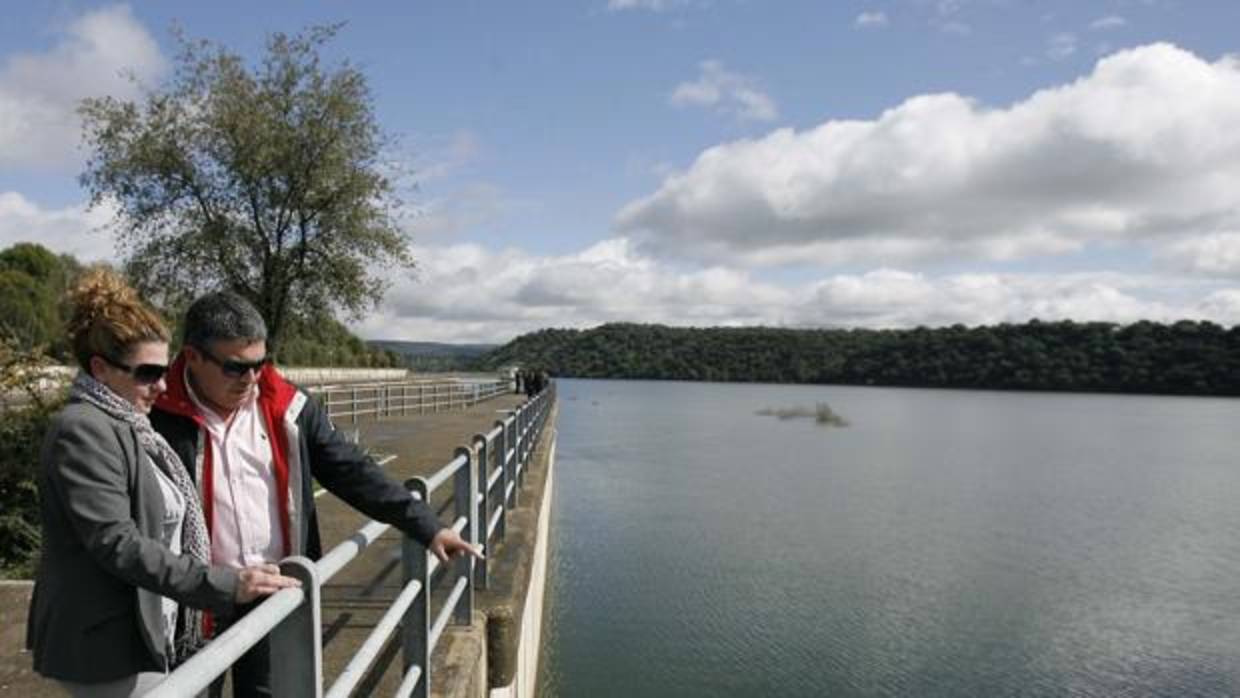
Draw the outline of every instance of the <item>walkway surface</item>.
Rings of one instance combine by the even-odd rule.
[[[338,422],[339,430],[359,430],[362,443],[377,454],[396,454],[396,459],[384,466],[395,480],[433,473],[452,460],[455,447],[468,445],[474,434],[487,432],[509,411],[524,402],[525,397],[508,394],[488,400],[465,410],[399,417],[386,417],[378,421]],[[390,530],[324,586],[323,618],[325,686],[329,686],[397,593],[401,584],[399,566],[400,534]],[[23,583],[0,583],[0,694],[38,698],[64,694],[30,670],[30,657],[22,650],[30,586]],[[353,534],[367,519],[326,491],[316,502],[325,552]],[[390,642],[354,695],[389,695],[399,683],[399,643]]]

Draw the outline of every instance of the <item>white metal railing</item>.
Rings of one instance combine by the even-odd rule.
[[[145,694],[145,698],[176,698],[201,692],[251,648],[266,637],[270,643],[272,674],[272,695],[276,698],[343,698],[354,690],[399,627],[402,644],[402,681],[395,695],[425,698],[431,692],[430,658],[449,623],[468,624],[472,615],[474,587],[487,587],[487,563],[462,554],[453,560],[440,582],[451,586],[446,599],[432,618],[430,601],[432,581],[441,562],[408,535],[402,539],[403,588],[333,683],[324,691],[321,624],[322,586],[391,527],[372,520],[317,561],[295,555],[280,562],[281,571],[300,580],[303,586],[274,593]],[[503,538],[507,513],[517,505],[518,490],[555,399],[555,382],[500,420],[487,435],[475,435],[472,448],[457,447],[452,460],[429,477],[416,477],[404,482],[414,496],[429,504],[438,488],[451,484],[452,528],[474,544],[489,552],[492,539]],[[492,498],[492,493],[500,482],[502,495]]]
[[[533,399],[504,419],[496,421],[493,429],[484,434],[475,434],[472,443],[477,465],[476,481],[481,484],[475,499],[477,507],[475,518],[480,525],[479,540],[487,548],[493,540],[501,540],[506,536],[508,512],[517,506],[520,489],[524,482],[528,462],[542,433],[556,394],[555,382],[551,383]],[[486,589],[489,581],[487,560],[482,560],[476,565],[475,580],[479,588]]]
[[[465,409],[477,403],[512,391],[512,381],[503,379],[479,381],[458,380],[450,381],[417,381],[373,382],[314,386],[306,388],[307,392],[321,400],[329,416],[334,419],[349,418],[355,423],[359,417],[399,416]]]

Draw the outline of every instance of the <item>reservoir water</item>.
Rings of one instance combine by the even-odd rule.
[[[559,698],[741,696],[1227,696],[1240,694],[1240,400],[1198,398],[560,379],[560,407],[549,591],[539,695]],[[844,428],[759,414],[765,408],[812,407],[824,402],[849,422]]]

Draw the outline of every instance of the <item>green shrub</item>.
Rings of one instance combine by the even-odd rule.
[[[11,342],[0,341],[0,578],[30,578],[33,574],[40,547],[39,503],[37,486],[38,454],[50,416],[63,402],[63,390],[49,390],[41,382],[42,370],[48,363],[41,350],[25,351],[14,350]]]

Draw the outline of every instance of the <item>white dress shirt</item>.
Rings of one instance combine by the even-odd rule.
[[[200,400],[187,379],[187,393],[204,419],[212,450],[211,473],[213,478],[211,537],[211,563],[239,568],[258,564],[278,562],[284,555],[273,454],[257,399],[258,386],[229,417],[223,418]]]

